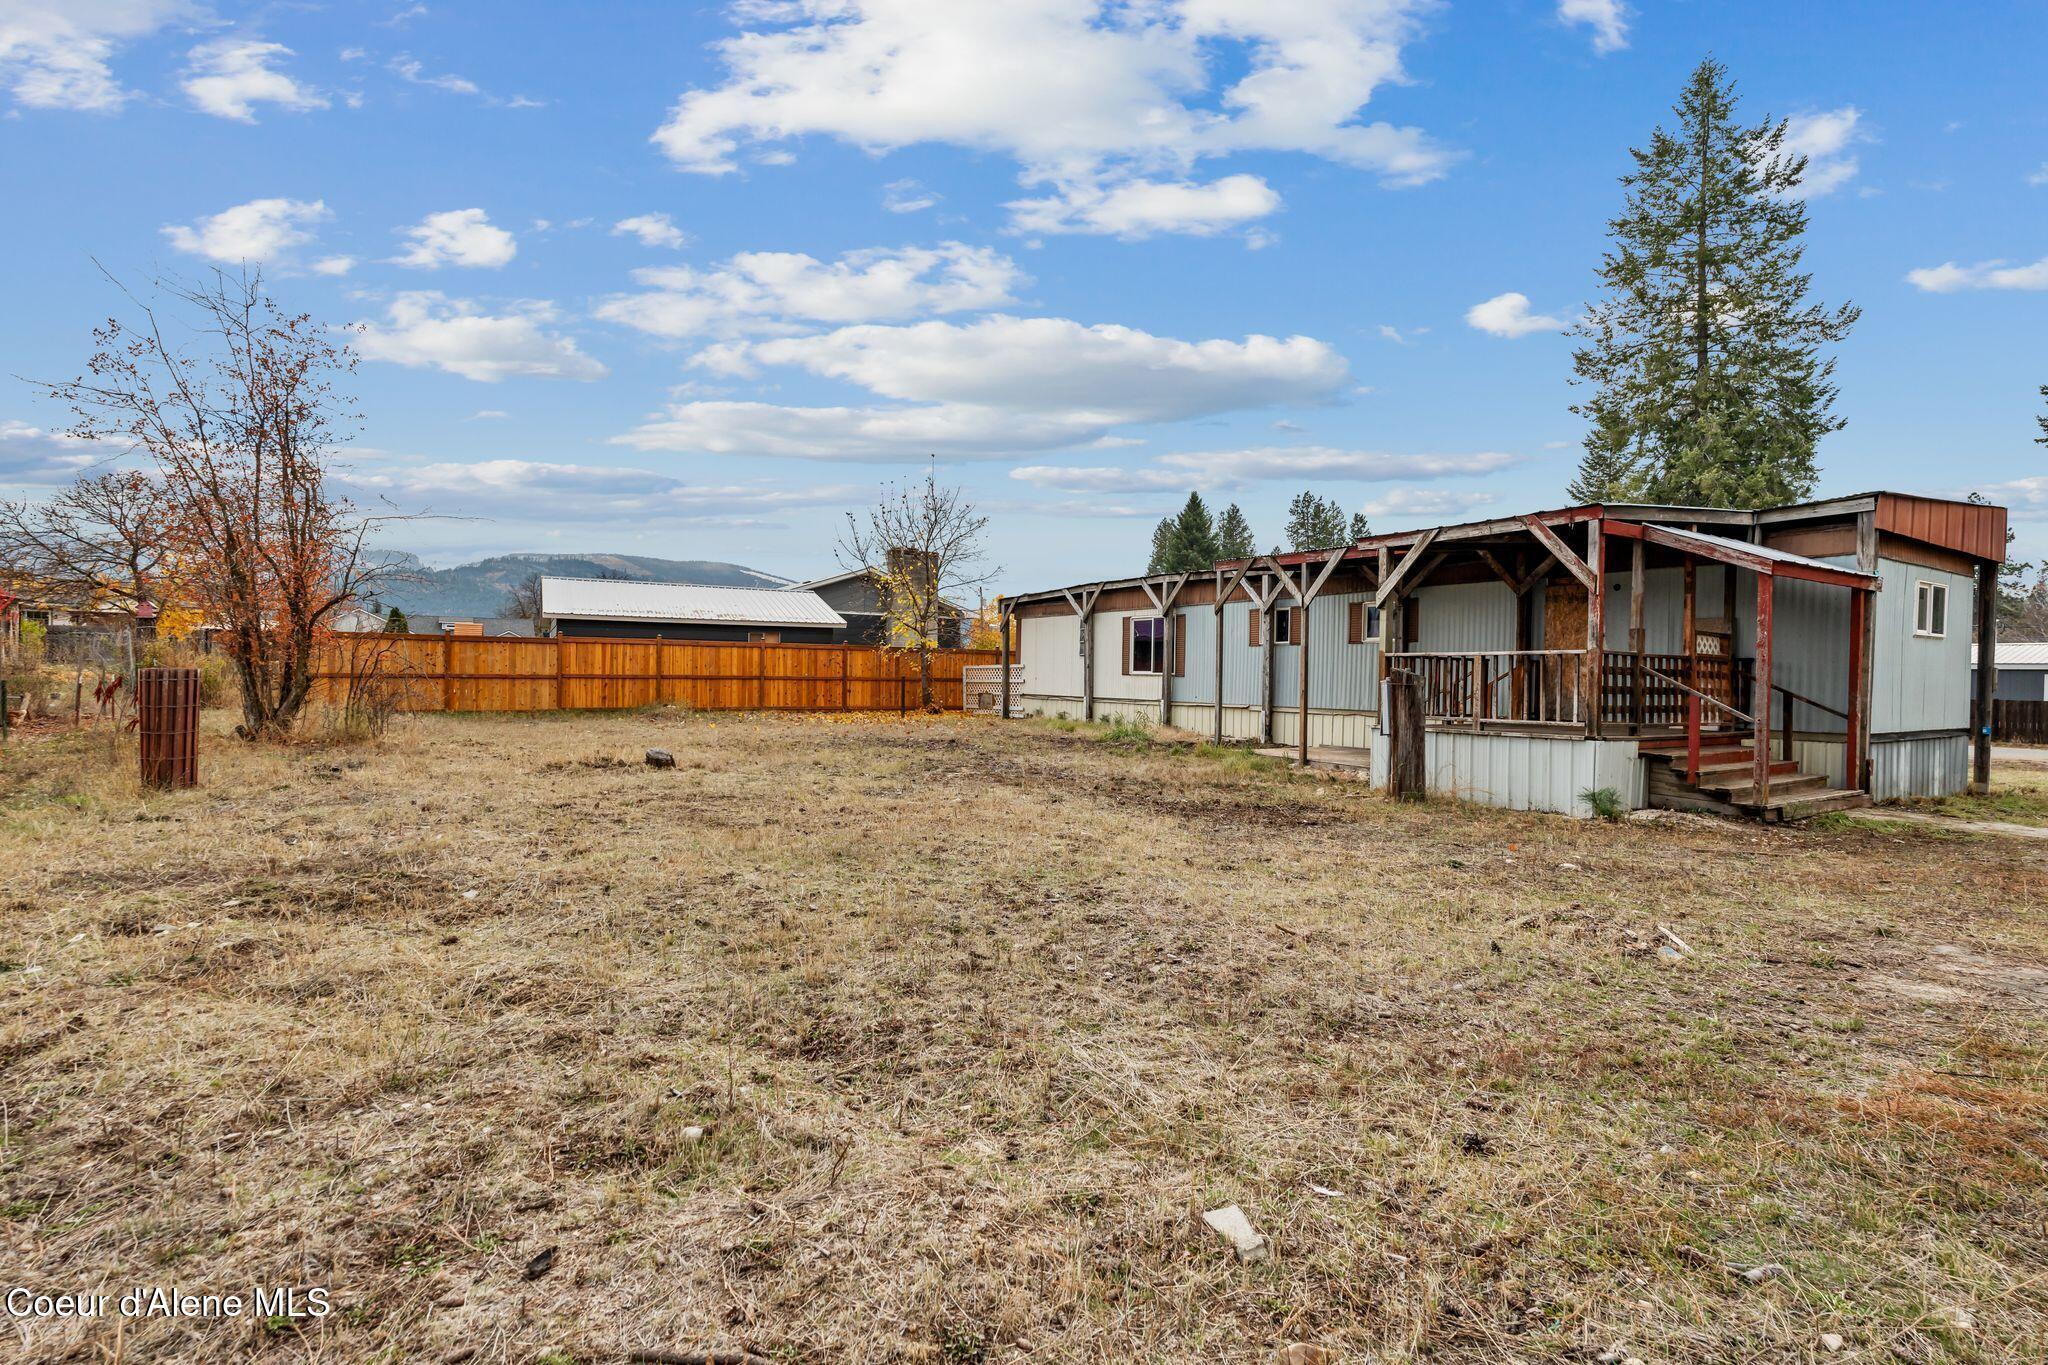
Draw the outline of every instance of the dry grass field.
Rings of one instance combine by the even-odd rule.
[[[1605,825],[1447,805],[1393,806],[1359,785],[1296,775],[1239,753],[1111,740],[1082,727],[966,720],[651,714],[415,718],[370,747],[253,750],[209,740],[198,792],[146,798],[82,736],[16,742],[0,767],[0,1285],[62,1291],[328,1286],[331,1314],[0,1323],[0,1358],[46,1361],[625,1361],[634,1352],[748,1351],[772,1361],[1262,1361],[1296,1341],[1368,1361],[2038,1361],[2048,1355],[2048,847],[1853,821],[1774,829],[1697,818]],[[1271,1259],[1241,1264],[1199,1215],[1234,1202],[1271,1241]],[[674,771],[642,766],[646,745],[673,751]]]

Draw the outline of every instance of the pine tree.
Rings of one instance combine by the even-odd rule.
[[[1333,500],[1323,499],[1311,490],[1305,490],[1291,500],[1285,529],[1292,549],[1298,551],[1325,548],[1345,543],[1347,522],[1340,505]]]
[[[384,631],[388,633],[409,633],[409,622],[407,616],[401,609],[394,605],[390,609],[387,615],[384,627]]]
[[[2042,434],[2035,439],[2035,443],[2048,446],[2048,415],[2036,416],[2036,421]],[[2048,400],[2048,385],[2043,385],[2039,391],[2044,400]]]
[[[1363,510],[1353,513],[1350,524],[1350,537],[1354,542],[1371,536],[1369,519]]]
[[[1193,572],[1207,570],[1221,557],[1216,528],[1208,508],[1198,492],[1192,492],[1174,523],[1173,544],[1165,572]]]
[[[1593,424],[1576,488],[1615,489],[1658,502],[1756,508],[1810,495],[1816,480],[1815,449],[1821,437],[1845,425],[1832,411],[1834,361],[1820,350],[1845,338],[1861,312],[1851,303],[1834,310],[1806,300],[1811,276],[1799,270],[1808,215],[1797,191],[1808,161],[1785,150],[1785,121],[1743,127],[1735,121],[1736,93],[1725,67],[1708,58],[1694,72],[1676,108],[1677,130],[1656,129],[1647,148],[1631,150],[1636,168],[1622,178],[1626,207],[1609,225],[1614,241],[1598,272],[1606,294],[1573,331],[1585,343],[1574,355],[1575,380],[1596,391],[1571,409]]]
[[[1158,574],[1167,572],[1167,565],[1173,553],[1175,517],[1162,518],[1155,528],[1146,574]]]
[[[1249,558],[1255,554],[1255,540],[1247,519],[1238,506],[1233,502],[1225,510],[1217,524],[1218,558],[1224,560],[1239,560]]]

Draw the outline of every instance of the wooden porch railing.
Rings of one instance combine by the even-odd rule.
[[[1697,690],[1710,700],[1718,699],[1732,707],[1753,702],[1753,659],[1698,655],[1638,653],[1609,650],[1603,658],[1602,722],[1644,728],[1674,728],[1686,724],[1686,698],[1689,690]]]
[[[1583,650],[1505,650],[1468,652],[1404,651],[1387,655],[1391,667],[1415,673],[1420,680],[1425,721],[1441,724],[1495,725],[1536,724],[1584,724]]]

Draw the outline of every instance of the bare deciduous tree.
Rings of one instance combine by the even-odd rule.
[[[161,483],[138,470],[119,470],[87,475],[43,501],[0,501],[0,564],[40,591],[72,599],[87,607],[112,606],[136,614],[146,602],[161,612],[171,605],[170,512]],[[135,648],[132,618],[125,635],[128,672],[133,673]]]
[[[543,619],[542,612],[541,575],[532,571],[509,589],[503,609],[505,615],[523,618],[529,621],[538,629]]]
[[[932,469],[921,482],[887,488],[882,498],[864,514],[847,513],[847,531],[837,548],[840,561],[848,569],[866,569],[877,588],[888,623],[884,647],[901,652],[914,652],[918,658],[921,706],[932,707],[932,653],[940,647],[944,624],[961,613],[954,600],[984,588],[1000,570],[987,564],[983,541],[988,523],[959,488],[940,486]]]
[[[168,507],[165,541],[185,589],[224,645],[240,685],[245,737],[280,737],[289,731],[309,696],[332,614],[388,577],[390,568],[366,546],[372,531],[393,517],[365,515],[331,486],[337,448],[352,435],[356,409],[341,387],[357,364],[351,349],[308,315],[287,313],[265,292],[259,273],[215,274],[199,284],[160,280],[154,289],[175,311],[168,330],[155,305],[123,291],[137,312],[133,322],[112,319],[94,331],[96,350],[83,377],[45,386],[76,413],[72,435],[126,446],[152,461]]]

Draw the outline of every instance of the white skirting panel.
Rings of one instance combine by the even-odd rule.
[[[1830,739],[1794,737],[1794,758],[1802,772],[1821,774],[1826,777],[1831,787],[1842,788],[1847,785],[1846,770],[1846,742],[1841,738]],[[1774,746],[1773,757],[1778,752]]]
[[[1425,788],[1433,796],[1445,796],[1514,809],[1560,813],[1583,818],[1593,813],[1580,794],[1604,787],[1614,788],[1625,808],[1636,809],[1646,805],[1644,768],[1635,741],[1593,741],[1578,737],[1555,737],[1434,730],[1425,733]],[[1388,773],[1390,758],[1385,735],[1372,733],[1372,770],[1376,775]]]
[[[1214,710],[1208,704],[1174,704],[1172,711],[1172,724],[1177,728],[1189,731],[1204,737],[1214,736]],[[1235,707],[1224,707],[1224,736],[1226,741],[1250,741],[1257,738],[1258,712],[1254,709]]]
[[[1965,731],[1952,734],[1895,740],[1872,736],[1872,798],[1877,801],[1909,797],[1937,797],[1957,794],[1967,789],[1971,759],[1970,738]]]
[[[1374,718],[1370,713],[1351,711],[1319,711],[1311,708],[1308,719],[1310,746],[1368,748]],[[1276,745],[1298,744],[1299,714],[1292,710],[1276,710],[1274,714],[1274,738]],[[1258,713],[1254,710],[1250,715],[1255,730]]]

